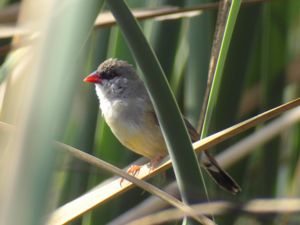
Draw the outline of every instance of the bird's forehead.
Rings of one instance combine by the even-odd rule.
[[[98,70],[99,71],[109,71],[117,69],[122,69],[122,68],[126,69],[126,68],[130,67],[128,63],[124,61],[120,60],[113,59],[109,59],[103,62],[103,63],[99,65]]]
[[[111,64],[105,63],[101,64],[98,68],[98,71],[110,71],[114,69],[115,67],[116,69],[116,66]]]

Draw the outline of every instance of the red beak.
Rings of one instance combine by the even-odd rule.
[[[101,83],[102,80],[101,79],[100,74],[96,71],[92,73],[83,79],[84,82],[95,83]]]

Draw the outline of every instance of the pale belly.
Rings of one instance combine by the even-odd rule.
[[[112,131],[119,141],[126,147],[136,153],[151,159],[158,157],[165,156],[167,153],[167,149],[159,126],[151,121],[151,118],[147,118],[147,114],[141,112],[137,114],[138,109],[135,110],[131,109],[131,112],[135,112],[137,115],[129,115],[123,110],[127,110],[126,106],[121,106],[122,108],[105,115],[104,116],[106,120]],[[141,115],[145,115],[142,119]],[[135,122],[128,122],[133,121]]]
[[[138,154],[142,155],[150,159],[161,156],[165,156],[167,153],[166,146],[162,136],[160,130],[152,127],[136,126],[136,125],[120,122],[119,121],[118,125],[115,124],[110,126],[113,133],[124,146]]]

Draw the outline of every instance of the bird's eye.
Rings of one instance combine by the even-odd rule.
[[[108,73],[106,72],[101,72],[100,74],[102,79],[108,79]]]
[[[105,71],[107,72],[102,72],[101,75],[102,79],[107,79],[108,80],[112,79],[118,75],[113,71]]]

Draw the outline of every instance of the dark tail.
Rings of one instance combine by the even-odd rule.
[[[235,194],[241,191],[241,189],[239,185],[220,167],[214,157],[209,154],[209,152],[205,151],[208,161],[206,159],[203,163],[204,166],[208,173],[219,186],[224,189],[232,193],[233,194]]]
[[[218,185],[224,189],[232,193],[233,194],[235,194],[241,191],[241,189],[237,183],[218,165],[218,163],[213,156],[212,157],[208,151],[204,151],[207,157],[207,159],[202,163],[209,174]],[[188,120],[184,119],[187,128],[190,135],[192,141],[194,142],[200,139],[200,135],[198,133],[189,122]]]

